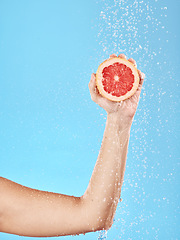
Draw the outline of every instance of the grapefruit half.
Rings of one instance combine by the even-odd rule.
[[[135,66],[130,62],[128,60],[117,57],[115,57],[104,61],[104,62],[100,64],[96,73],[96,84],[99,91],[101,95],[108,99],[112,101],[121,101],[131,97],[136,91],[138,87],[139,83],[139,75],[137,70]]]

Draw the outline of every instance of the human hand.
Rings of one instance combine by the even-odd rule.
[[[133,118],[135,114],[138,104],[143,82],[144,80],[145,74],[138,70],[140,81],[139,80],[139,85],[135,93],[129,98],[123,101],[119,102],[114,102],[109,100],[105,98],[100,94],[96,85],[96,74],[93,73],[91,76],[91,79],[89,83],[89,88],[92,100],[96,103],[101,107],[105,109],[108,114],[114,115],[118,116],[120,120],[127,121],[132,121]],[[131,58],[127,60],[132,63],[136,66],[136,61]],[[126,57],[124,54],[120,54],[118,57],[126,59]],[[117,57],[115,54],[113,54],[109,57]]]

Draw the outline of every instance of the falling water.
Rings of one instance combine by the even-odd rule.
[[[107,239],[107,230],[103,230],[101,231],[100,231],[99,235],[98,240],[103,240]]]
[[[125,201],[119,205],[116,213],[117,217],[116,223],[112,227],[114,233],[118,227],[116,238],[124,239],[124,235],[128,232],[135,233],[138,240],[138,234],[149,234],[149,230],[141,228],[137,230],[136,226],[140,226],[144,222],[150,221],[151,227],[151,235],[154,239],[158,239],[160,228],[154,224],[153,219],[156,215],[156,211],[148,208],[150,202],[159,203],[158,208],[163,208],[165,200],[169,204],[168,196],[157,197],[159,194],[157,190],[157,196],[152,193],[147,194],[148,190],[147,178],[154,178],[160,186],[161,177],[166,174],[160,170],[163,165],[160,155],[164,155],[164,150],[160,153],[161,143],[168,144],[167,149],[173,148],[170,144],[169,136],[165,142],[167,132],[171,132],[170,126],[168,125],[171,120],[176,99],[172,85],[176,85],[176,77],[172,75],[175,71],[168,58],[166,49],[170,48],[169,40],[170,32],[167,27],[168,15],[168,7],[166,2],[157,0],[96,0],[99,7],[99,16],[97,40],[99,44],[97,53],[101,56],[97,56],[98,61],[106,59],[113,53],[117,54],[124,53],[128,58],[133,57],[137,62],[138,68],[146,74],[146,78],[143,87],[140,104],[136,114],[131,133],[131,140],[129,150],[129,155],[131,158],[131,165],[127,160],[126,175],[122,190],[122,194],[126,194]],[[168,182],[173,181],[172,174],[169,169],[166,169],[168,176],[163,178],[162,182]],[[107,231],[100,234],[98,239],[107,239]],[[168,101],[170,108],[168,115],[166,113],[166,107],[162,106]],[[127,197],[129,193],[132,198],[130,203]],[[131,204],[133,199],[133,215],[132,213]],[[108,236],[111,240],[111,230],[110,230]],[[165,157],[172,159],[172,155],[166,156]],[[135,211],[134,206],[137,206]],[[156,192],[155,184],[154,188]]]

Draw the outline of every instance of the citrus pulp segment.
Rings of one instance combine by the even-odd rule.
[[[96,73],[96,81],[97,87],[101,95],[108,99],[112,101],[121,101],[131,97],[136,91],[138,87],[139,83],[139,75],[137,70],[135,66],[130,62],[128,60],[117,57],[115,57],[104,61],[98,68],[97,72]]]

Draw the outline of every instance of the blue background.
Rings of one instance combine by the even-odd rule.
[[[0,0],[0,175],[19,183],[34,188],[78,196],[83,194],[87,186],[97,158],[100,147],[106,120],[106,115],[105,111],[92,102],[89,94],[88,83],[92,72],[96,72],[98,65],[113,53],[124,53],[128,56],[136,59],[138,66],[146,75],[140,102],[132,128],[124,183],[122,191],[123,202],[119,204],[113,226],[108,232],[107,239],[178,239],[179,235],[179,155],[178,141],[179,129],[179,57],[180,53],[179,48],[180,35],[178,22],[180,21],[178,9],[180,4],[178,0],[153,0],[149,1],[135,0],[131,1],[107,0],[90,1],[78,0],[48,0]],[[89,233],[85,235],[61,237],[52,239],[97,239],[100,233]],[[24,237],[0,233],[0,240],[32,239]]]

